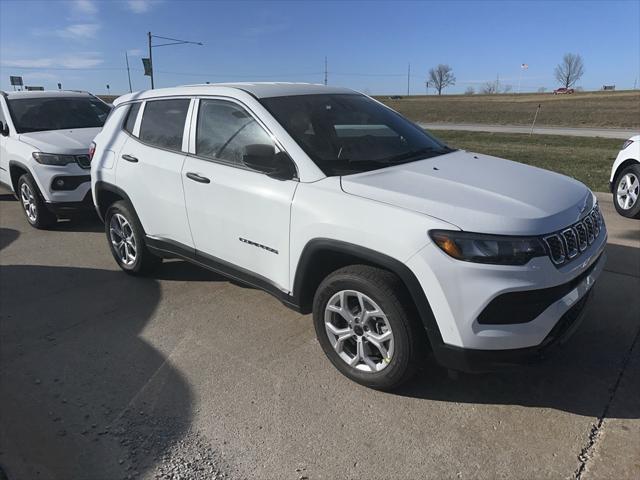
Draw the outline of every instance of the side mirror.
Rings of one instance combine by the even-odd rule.
[[[273,178],[281,180],[289,180],[294,178],[296,172],[292,162],[288,155],[283,152],[276,153],[275,146],[267,144],[255,144],[251,145],[247,145],[244,150],[243,161],[246,166],[254,170],[262,172]]]
[[[0,134],[3,136],[9,136],[9,128],[7,123],[0,121]]]

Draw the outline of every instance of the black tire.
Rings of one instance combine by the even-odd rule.
[[[110,250],[114,258],[122,270],[133,275],[144,275],[154,270],[162,262],[162,258],[159,257],[150,252],[146,245],[144,230],[131,204],[125,200],[116,202],[109,207],[105,215],[105,231]],[[122,216],[126,220],[126,224],[123,230],[129,238],[133,237],[134,242],[128,242],[126,248],[130,251],[130,245],[135,246],[135,253],[133,261],[126,263],[123,259],[126,255],[122,254],[122,250],[119,251],[112,240],[112,234],[111,229],[112,221],[116,215],[121,216],[116,218],[116,223]],[[114,238],[121,238],[116,235]]]
[[[339,371],[352,380],[368,387],[383,390],[392,390],[409,380],[414,374],[428,347],[428,341],[420,325],[413,305],[401,281],[393,273],[373,267],[362,265],[354,265],[339,269],[327,276],[320,284],[315,294],[313,305],[313,319],[318,340],[328,358]],[[393,335],[394,351],[386,366],[378,372],[363,371],[348,365],[335,350],[325,328],[325,311],[330,300],[338,293],[345,290],[350,290],[362,293],[374,301],[385,314]]]
[[[623,216],[629,218],[640,218],[640,164],[632,164],[625,168],[616,176],[613,187],[613,203],[618,213]],[[621,186],[626,186],[626,180],[629,176],[636,179],[634,185],[635,185],[634,192],[636,196],[635,203],[629,208],[624,209],[624,205],[619,204],[617,193]]]
[[[28,172],[18,178],[18,188],[16,192],[26,218],[30,225],[38,229],[46,229],[57,223],[57,216],[47,209],[45,202],[34,179]],[[29,206],[25,205],[24,197],[22,196],[26,194],[30,200]]]

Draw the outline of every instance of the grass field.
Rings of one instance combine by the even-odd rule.
[[[387,97],[377,98],[414,121],[430,123],[462,123],[531,125],[538,104],[542,105],[537,120],[538,125],[578,127],[606,127],[635,128],[640,127],[640,91],[600,92],[578,92],[572,95],[530,94],[412,96],[396,100],[392,100]]]
[[[611,139],[546,135],[508,134],[441,130],[433,134],[453,147],[496,156],[555,171],[576,178],[595,191],[607,192],[610,169],[621,146],[621,140]]]

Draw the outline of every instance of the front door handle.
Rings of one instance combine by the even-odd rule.
[[[193,172],[187,172],[186,175],[188,178],[197,182],[206,184],[210,183],[210,179]]]
[[[139,160],[135,157],[127,154],[123,154],[122,157],[122,159],[133,163],[137,163],[138,161]]]

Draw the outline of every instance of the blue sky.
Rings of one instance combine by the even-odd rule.
[[[536,91],[539,87],[556,88],[552,70],[566,52],[580,53],[584,58],[586,74],[578,84],[586,89],[598,89],[604,84],[615,84],[619,90],[633,88],[635,80],[640,87],[640,0],[618,1],[548,2],[544,1],[354,2],[289,2],[132,0],[24,1],[0,0],[0,88],[10,90],[8,75],[23,75],[26,84],[54,88],[61,81],[64,88],[83,89],[106,94],[106,83],[114,94],[128,91],[124,51],[129,51],[133,90],[149,88],[149,79],[143,75],[140,57],[146,56],[146,33],[202,42],[204,46],[182,45],[153,49],[157,87],[194,83],[255,80],[323,82],[324,56],[328,57],[329,83],[349,87],[374,94],[407,93],[407,65],[411,63],[411,93],[424,93],[427,70],[441,62],[451,65],[458,82],[446,92],[459,93],[500,77],[500,81],[516,90],[520,80],[523,91]],[[528,63],[529,70],[520,71],[521,63]]]

